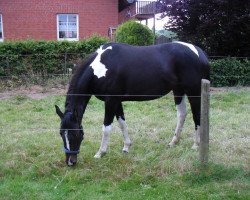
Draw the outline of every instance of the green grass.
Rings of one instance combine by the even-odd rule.
[[[207,168],[202,169],[198,161],[198,152],[191,150],[193,138],[194,127],[190,110],[190,106],[182,135],[182,139],[179,145],[171,149],[165,147],[172,138],[176,122],[176,113],[172,98],[168,96],[158,100],[147,102],[126,102],[124,106],[130,137],[133,142],[129,154],[122,154],[123,140],[117,121],[113,125],[108,153],[101,159],[97,160],[93,158],[100,145],[101,137],[101,131],[104,113],[103,103],[93,98],[87,108],[84,118],[85,139],[81,147],[77,165],[71,168],[65,165],[61,139],[59,135],[59,127],[60,121],[54,110],[54,104],[60,105],[62,109],[66,97],[60,96],[53,96],[40,100],[33,100],[22,96],[0,101],[0,199],[130,199],[250,199],[250,139],[249,128],[250,94],[248,90],[239,91],[229,91],[212,94],[211,99],[210,122],[210,162]]]

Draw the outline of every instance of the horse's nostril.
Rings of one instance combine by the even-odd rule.
[[[77,161],[74,159],[70,159],[70,160],[73,165],[76,164]]]
[[[76,164],[77,163],[69,159],[67,163],[68,166],[72,166]]]
[[[72,166],[76,164],[77,160],[77,157],[74,155],[72,155],[67,158],[69,159],[66,159],[66,163],[68,166]]]

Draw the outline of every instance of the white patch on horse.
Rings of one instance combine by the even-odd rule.
[[[97,55],[93,62],[89,65],[92,67],[94,71],[94,76],[95,74],[98,78],[105,77],[106,75],[107,68],[106,67],[102,62],[101,64],[101,55],[108,49],[112,50],[112,47],[110,46],[105,49],[102,49],[103,46],[102,46],[96,51]]]
[[[199,57],[199,55],[198,51],[195,47],[195,46],[189,43],[182,42],[178,41],[174,41],[174,42],[187,46],[189,48]]]
[[[101,158],[106,152],[108,147],[109,139],[109,134],[111,131],[112,127],[111,125],[107,126],[104,126],[103,124],[103,129],[102,127],[103,133],[101,145],[99,150],[94,157],[97,158]]]
[[[70,147],[68,137],[68,131],[66,129],[65,133],[65,137],[66,147],[69,151],[70,149]]]

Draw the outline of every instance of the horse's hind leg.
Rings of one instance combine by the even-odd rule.
[[[105,114],[103,128],[102,127],[103,134],[102,138],[101,145],[98,151],[95,155],[94,157],[97,158],[101,158],[104,154],[105,156],[108,147],[109,139],[109,133],[111,132],[113,120],[116,112],[119,101],[116,100],[111,98],[108,98],[105,102]]]
[[[124,140],[124,146],[122,151],[125,153],[128,153],[129,152],[129,148],[131,145],[131,141],[128,134],[127,126],[125,120],[122,104],[123,103],[119,103],[117,107],[116,116],[117,119],[119,123],[119,125],[123,134]]]
[[[190,104],[193,116],[193,118],[195,125],[195,132],[194,143],[192,147],[192,149],[198,149],[200,141],[200,102],[201,104],[200,94],[197,93],[197,95],[193,95],[188,97],[189,99]]]
[[[183,92],[179,91],[173,91],[174,93],[174,98],[176,106],[177,112],[177,125],[175,130],[175,134],[172,140],[169,144],[169,147],[172,147],[179,142],[181,133],[184,123],[187,114],[186,107],[186,98]]]

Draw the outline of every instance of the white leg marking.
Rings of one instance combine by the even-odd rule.
[[[177,125],[175,130],[175,134],[172,140],[169,144],[170,147],[172,147],[179,142],[180,138],[180,136],[184,123],[187,113],[186,108],[186,97],[184,96],[183,95],[182,100],[180,104],[176,106],[177,112]]]
[[[192,45],[192,44],[179,41],[174,41],[174,42],[187,46],[189,48],[199,57],[199,53],[198,52],[194,45]]]
[[[69,151],[70,149],[70,147],[68,137],[68,131],[66,129],[65,133],[65,137],[66,147]]]
[[[104,126],[103,124],[103,129],[102,127],[103,133],[101,145],[99,150],[95,155],[94,157],[96,158],[100,158],[106,153],[109,141],[109,134],[111,131],[112,127],[111,125],[107,126]]]
[[[197,150],[198,150],[200,142],[200,126],[197,126],[197,130],[195,132],[194,145],[193,143],[192,149]]]
[[[127,126],[125,120],[123,120],[120,116],[118,120],[119,124],[119,125],[123,134],[124,140],[124,146],[122,151],[125,153],[128,153],[129,152],[129,148],[131,145],[131,141],[128,134]]]

